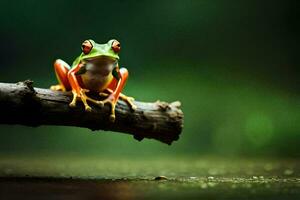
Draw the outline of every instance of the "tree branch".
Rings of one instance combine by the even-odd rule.
[[[152,103],[134,101],[138,108],[136,111],[131,111],[128,105],[124,102],[119,100],[116,106],[116,121],[113,123],[109,121],[109,107],[107,104],[102,108],[92,105],[92,112],[86,112],[80,102],[76,108],[70,108],[69,105],[72,96],[70,92],[59,92],[38,88],[33,88],[32,81],[27,80],[16,84],[4,83],[0,83],[0,103],[1,107],[0,124],[17,124],[36,127],[42,125],[56,125],[84,127],[93,130],[108,130],[117,132],[121,132],[133,135],[135,139],[140,141],[144,138],[155,139],[170,145],[174,141],[178,139],[183,127],[183,113],[180,109],[180,102],[177,101],[169,104],[168,103],[159,101]]]

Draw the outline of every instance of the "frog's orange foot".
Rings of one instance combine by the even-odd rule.
[[[125,100],[130,106],[133,111],[135,111],[137,108],[137,106],[133,103],[135,99],[132,97],[127,97],[127,99]]]
[[[104,105],[103,101],[93,99],[93,98],[86,96],[86,99],[91,102],[101,107],[104,107]]]
[[[132,97],[129,97],[121,93],[119,97],[121,98],[119,99],[121,99],[127,103],[134,112],[137,108],[138,107],[134,104],[134,100],[136,100]]]
[[[65,90],[64,86],[63,86],[59,84],[57,85],[52,85],[50,88],[50,90],[59,91],[65,91]]]
[[[77,99],[77,98],[79,95],[74,91],[72,91],[73,95],[73,98],[70,104],[68,105],[73,108],[76,107]]]
[[[109,104],[110,106],[111,112],[109,118],[110,121],[113,122],[114,122],[116,118],[115,115],[115,110],[116,102],[113,96],[111,95],[109,95],[108,98],[107,98],[101,102],[104,104]]]
[[[115,107],[116,103],[112,99],[108,97],[108,98],[102,101],[96,100],[89,97],[87,97],[87,100],[101,107],[104,107],[105,104],[109,104],[111,109],[111,114],[110,112],[109,120],[112,122],[114,122],[116,117],[115,116]],[[107,94],[106,96],[108,96]]]
[[[68,105],[71,107],[76,107],[77,99],[79,98],[83,103],[85,107],[85,110],[89,112],[93,109],[87,104],[87,99],[90,97],[86,97],[88,96],[84,93],[88,92],[88,90],[82,89],[81,89],[80,93],[75,92],[77,91],[72,91],[73,95],[73,98],[70,104]]]

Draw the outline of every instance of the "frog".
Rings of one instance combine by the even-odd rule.
[[[121,45],[119,41],[115,39],[111,39],[107,43],[101,44],[96,43],[93,39],[86,39],[81,45],[81,53],[73,62],[71,66],[66,62],[61,59],[56,59],[54,63],[54,70],[59,84],[51,85],[50,89],[56,91],[71,91],[73,96],[69,105],[72,109],[77,106],[77,101],[80,100],[83,104],[86,112],[91,112],[92,108],[89,103],[91,103],[102,107],[106,104],[110,104],[110,112],[109,119],[112,123],[116,120],[115,109],[117,102],[120,99],[126,102],[133,111],[137,109],[137,107],[134,102],[134,98],[125,95],[121,93],[127,81],[129,73],[127,69],[119,66],[119,53],[121,49]],[[98,94],[104,100],[99,100],[99,98],[92,98],[89,93]]]

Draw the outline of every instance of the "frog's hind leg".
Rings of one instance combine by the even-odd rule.
[[[67,91],[71,89],[71,87],[69,83],[67,75],[69,70],[70,70],[70,66],[67,63],[60,59],[57,59],[54,63],[54,65],[55,73],[59,83],[58,85],[54,85],[50,87],[51,90],[62,91]]]

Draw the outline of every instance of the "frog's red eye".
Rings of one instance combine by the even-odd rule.
[[[120,51],[121,47],[120,42],[116,40],[115,39],[112,43],[112,48],[115,53],[118,53]]]
[[[81,48],[83,53],[86,54],[87,54],[91,51],[93,47],[92,43],[88,40],[85,40],[82,44]]]

